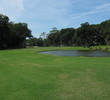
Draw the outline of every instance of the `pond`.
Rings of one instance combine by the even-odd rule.
[[[60,56],[73,56],[78,57],[79,56],[92,57],[110,57],[110,52],[105,51],[93,50],[62,50],[60,51],[48,51],[40,52],[38,53],[45,54],[53,55]]]

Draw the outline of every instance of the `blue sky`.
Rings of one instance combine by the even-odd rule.
[[[91,24],[97,24],[103,21],[110,19],[110,0],[0,0],[0,13],[5,15],[9,16],[10,20],[16,23],[19,22],[23,22],[27,23],[29,27],[32,31],[33,36],[38,37],[43,32],[49,33],[49,32],[53,27],[57,27],[57,29],[67,28],[71,27],[75,28],[79,27],[81,23],[88,22]]]

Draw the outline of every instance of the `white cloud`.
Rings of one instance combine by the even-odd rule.
[[[6,15],[9,16],[10,19],[13,20],[14,20],[19,17],[22,12],[23,10],[24,12],[23,1],[24,0],[0,0],[0,11],[1,13]]]
[[[31,10],[31,16],[28,17],[31,18],[35,18],[39,20],[39,19],[43,19],[44,20],[45,19],[46,20],[50,19],[48,20],[54,19],[54,18],[63,16],[65,13],[66,15],[67,7],[69,8],[70,1],[69,3],[70,0],[62,0],[64,1],[60,0],[38,0],[35,2],[31,1],[31,2],[30,6],[29,3],[27,7],[27,13],[29,11],[30,12]],[[31,9],[28,9],[29,8],[31,7]],[[26,1],[25,2],[26,4]]]
[[[35,29],[40,28],[49,28],[47,27],[51,28],[55,26],[57,27],[58,26],[63,26],[64,24],[65,17],[66,17],[69,10],[71,6],[71,0],[62,0],[64,1],[60,0],[40,0],[34,1],[28,0],[28,3],[27,0],[25,0],[24,2],[25,6],[24,4],[26,10],[25,11],[25,15],[24,15],[25,17],[28,21],[28,23],[31,23],[32,28],[33,26],[37,28]]]
[[[101,13],[110,11],[110,3],[108,3],[97,7],[92,11],[87,12],[81,15],[86,15],[98,13]]]
[[[92,16],[96,17],[96,15],[98,15],[99,13],[99,15],[103,13],[104,14],[105,13],[109,13],[110,11],[110,3],[108,3],[98,6],[94,7],[94,9],[87,12],[82,12],[84,13],[81,12],[77,14],[72,14],[72,18],[71,16],[68,20],[67,18],[67,22],[69,22],[68,25],[73,21],[71,20],[78,20],[76,21],[83,19],[84,17],[87,18],[87,17],[90,18]],[[86,18],[86,20],[87,20],[87,19]]]
[[[96,9],[100,9],[98,10],[103,9],[104,9],[109,7],[110,10],[110,4],[110,3],[107,3],[103,5],[97,7]]]

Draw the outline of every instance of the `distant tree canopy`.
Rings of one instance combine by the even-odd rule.
[[[99,24],[95,24],[91,25],[87,22],[81,24],[81,26],[75,29],[76,28],[67,28],[59,30],[55,27],[47,34],[44,32],[42,32],[39,38],[36,38],[32,36],[31,31],[26,23],[17,23],[9,22],[9,20],[8,16],[2,15],[1,13],[0,18],[0,49],[9,49],[18,48],[22,48],[26,46],[82,46],[86,47],[98,45],[110,45],[110,20],[107,20]]]
[[[88,22],[82,23],[80,27],[76,29],[72,28],[68,28],[59,30],[56,30],[58,29],[54,27],[48,34],[47,38],[45,40],[44,42],[43,40],[44,44],[46,44],[44,43],[49,44],[44,46],[82,46],[86,47],[98,45],[110,45],[110,20],[106,20],[108,21],[105,21],[100,24],[96,24],[90,25]]]
[[[82,46],[86,47],[98,45],[110,45],[110,20],[106,20],[108,21],[105,21],[100,24],[96,24],[90,25],[88,22],[82,23],[80,27],[76,29],[74,28],[69,28],[58,30],[55,26],[47,35],[45,32],[41,33],[40,38],[36,39],[35,38],[31,39],[31,44],[39,46]],[[35,43],[36,40],[36,45]],[[34,43],[33,41],[34,39]]]
[[[97,29],[99,28],[95,26],[93,27],[91,24],[90,26],[88,22],[81,24],[81,27],[80,27],[76,30],[77,40],[80,42],[77,44],[77,41],[76,44],[77,45],[81,45],[85,47],[87,47],[95,45],[104,45],[105,41],[104,43],[104,37],[103,39],[101,30]]]
[[[0,14],[0,49],[8,49],[17,48],[21,48],[25,47],[25,41],[27,37],[32,37],[31,32],[31,31],[32,30],[28,29],[28,25],[25,23],[17,23],[9,22],[9,20],[8,16],[7,16]]]

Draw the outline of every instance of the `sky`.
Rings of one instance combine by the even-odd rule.
[[[0,14],[2,14],[7,15],[10,19],[10,21],[12,21],[16,23],[20,22],[25,23],[27,23],[29,28],[30,29],[32,30],[32,34],[33,36],[38,38],[42,32],[44,32],[49,33],[50,29],[51,31],[53,27],[57,27],[58,30],[65,28],[72,28],[70,27],[76,28],[80,27],[80,24],[85,22],[89,22],[91,24],[98,24],[102,22],[103,21],[110,19],[110,0],[0,0]]]

